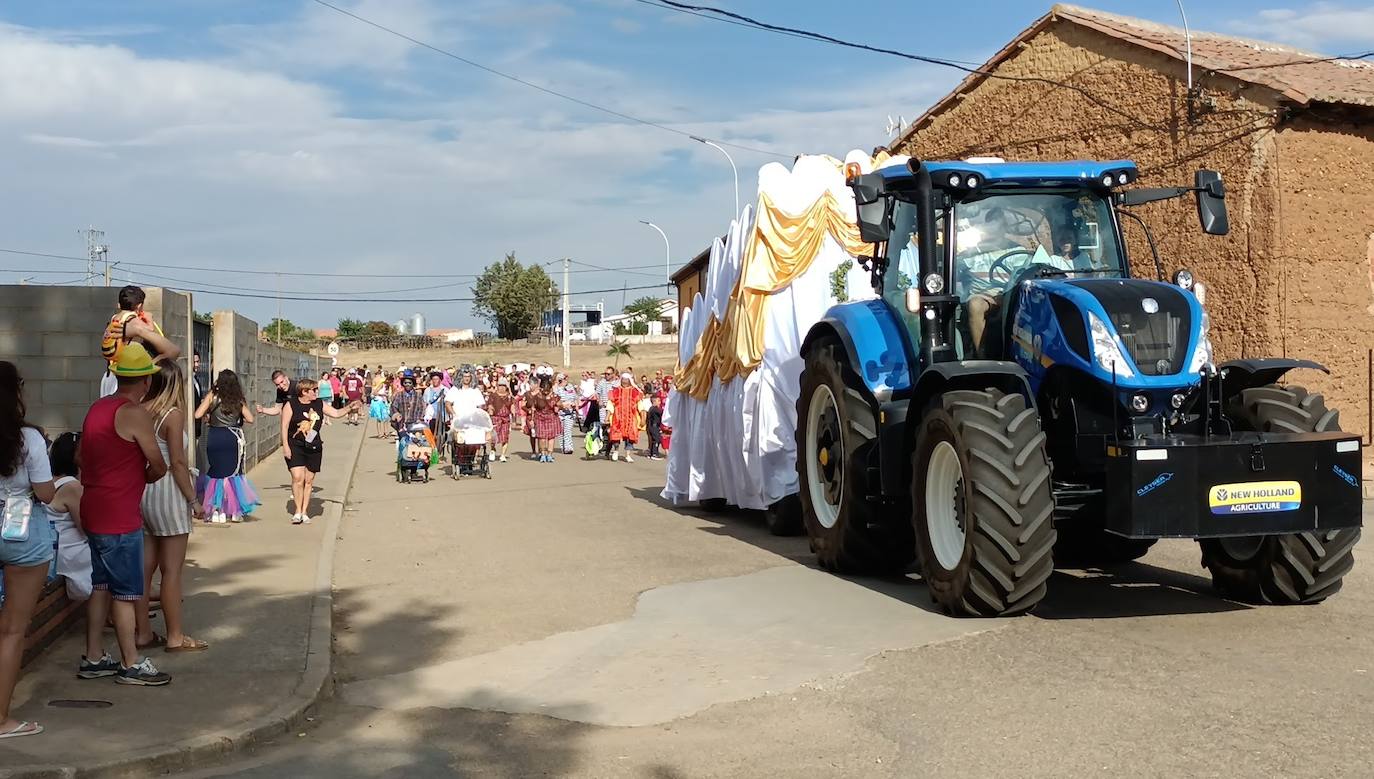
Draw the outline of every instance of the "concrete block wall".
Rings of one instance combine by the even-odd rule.
[[[251,408],[258,404],[271,407],[275,402],[276,389],[271,380],[271,373],[282,369],[293,379],[308,377],[314,378],[329,367],[329,360],[260,341],[258,323],[234,311],[220,311],[213,314],[214,328],[212,354],[213,374],[225,369],[236,371],[243,385],[246,399]],[[249,468],[276,452],[280,443],[279,418],[259,416],[254,424],[244,427],[247,464]]]
[[[79,428],[89,407],[97,398],[105,364],[99,353],[100,334],[116,309],[117,289],[102,287],[0,285],[0,358],[15,361],[26,383],[24,392],[30,421],[44,428],[50,437]],[[189,294],[149,288],[147,308],[172,339],[189,355],[187,313],[192,305]]]

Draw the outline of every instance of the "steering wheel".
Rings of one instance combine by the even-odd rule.
[[[1005,253],[993,261],[989,267],[988,274],[989,281],[994,281],[1006,287],[1015,275],[1007,264],[1007,260],[1013,257],[1024,255],[1033,256],[1034,252],[1024,248],[1016,248]],[[1001,279],[995,273],[1000,267],[1004,275]]]

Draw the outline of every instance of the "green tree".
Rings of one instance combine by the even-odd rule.
[[[281,344],[292,341],[311,340],[315,339],[313,331],[308,329],[299,327],[289,320],[275,318],[261,328],[261,339],[274,343]]]
[[[661,318],[663,303],[661,299],[653,296],[642,296],[624,307],[623,312],[631,315],[627,329],[629,333],[639,335],[649,334],[649,322],[657,321]]]
[[[213,317],[210,312],[193,312],[194,320],[206,323],[213,323]]]
[[[539,323],[542,313],[554,306],[559,291],[541,265],[523,266],[511,252],[505,258],[486,267],[473,288],[473,312],[491,323],[500,339],[516,339],[524,337]]]
[[[629,344],[625,341],[613,341],[606,353],[606,357],[613,357],[615,360],[615,368],[618,369],[618,363],[621,356],[628,358],[632,357]]]
[[[337,326],[337,337],[341,339],[354,339],[366,336],[366,325],[363,321],[348,318],[338,319]]]
[[[396,335],[395,328],[387,322],[374,320],[366,323],[362,334],[368,337],[386,337]]]

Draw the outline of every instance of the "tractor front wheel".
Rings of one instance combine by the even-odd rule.
[[[959,616],[1007,616],[1028,612],[1043,598],[1054,564],[1052,551],[1057,537],[1053,524],[1054,503],[1045,440],[1036,410],[1020,395],[989,391],[950,391],[938,397],[922,418],[913,459],[912,497],[913,517],[922,570],[933,600],[948,613]]]
[[[853,574],[886,574],[902,572],[915,556],[907,521],[883,522],[876,505],[868,500],[862,458],[876,437],[878,428],[877,414],[859,391],[845,383],[848,370],[843,350],[837,341],[826,339],[814,345],[806,354],[797,409],[797,460],[802,518],[819,563],[830,571]]]
[[[1210,570],[1215,588],[1225,596],[1250,603],[1291,605],[1317,603],[1341,590],[1344,575],[1353,568],[1353,549],[1361,535],[1359,527],[1278,535],[1200,540],[1203,566]],[[1296,386],[1270,385],[1243,390],[1227,407],[1227,415],[1239,429],[1260,432],[1319,432],[1340,430],[1338,412],[1327,408],[1323,397]]]

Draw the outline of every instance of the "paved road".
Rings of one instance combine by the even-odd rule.
[[[1049,596],[1035,616],[1003,621],[952,620],[930,612],[925,588],[913,579],[848,580],[815,571],[804,539],[772,539],[749,514],[714,517],[664,506],[657,497],[663,464],[561,461],[497,463],[493,480],[398,485],[389,479],[391,446],[368,440],[359,463],[335,563],[337,696],[320,710],[312,727],[229,766],[200,771],[197,776],[295,777],[606,776],[655,777],[1002,775],[1368,776],[1374,773],[1374,749],[1367,729],[1374,716],[1374,563],[1363,558],[1340,595],[1315,608],[1251,608],[1212,596],[1191,543],[1161,543],[1143,562],[1105,571],[1056,573]]]

